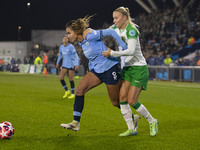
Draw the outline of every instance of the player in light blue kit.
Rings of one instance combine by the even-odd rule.
[[[75,98],[74,89],[75,89],[75,85],[73,79],[74,75],[74,71],[78,70],[79,60],[79,58],[73,45],[69,43],[68,42],[68,38],[67,36],[63,36],[63,43],[60,47],[59,54],[59,56],[57,60],[56,68],[58,69],[59,67],[59,63],[61,60],[61,58],[63,58],[62,65],[62,67],[59,78],[62,85],[65,90],[65,94],[64,94],[63,98],[67,98],[71,99]],[[69,79],[71,87],[71,93],[68,89],[65,81],[64,78],[67,73],[68,72]]]
[[[85,29],[89,26],[89,22],[91,18],[91,16],[88,17],[82,18],[75,20],[70,21],[66,26],[66,31],[71,42],[78,41],[83,50],[84,54],[89,60],[89,67],[90,71],[83,77],[78,86],[76,90],[76,94],[73,113],[74,119],[71,123],[67,124],[61,124],[62,128],[70,129],[74,131],[78,131],[80,127],[80,119],[84,104],[84,94],[91,89],[103,83],[103,81],[106,85],[109,97],[113,105],[119,108],[119,102],[120,76],[118,67],[119,59],[112,57],[107,58],[102,55],[102,52],[107,50],[107,49],[102,40],[103,37],[111,35],[115,38],[118,45],[125,49],[127,48],[127,46],[120,37],[113,29],[99,30],[98,31],[92,30],[92,33],[87,35],[86,40],[83,37],[83,33]]]

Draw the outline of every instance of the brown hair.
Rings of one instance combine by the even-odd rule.
[[[80,18],[76,20],[71,20],[71,21],[67,23],[65,27],[67,28],[71,28],[73,31],[79,35],[82,35],[84,30],[89,27],[89,23],[92,18],[94,15],[88,16],[88,15],[83,18]]]
[[[139,34],[139,32],[137,28],[139,27],[137,24],[133,23],[130,16],[129,9],[126,7],[127,8],[123,7],[119,7],[113,11],[116,12],[114,11],[119,12],[123,15],[127,17],[127,22],[129,23],[136,28]]]

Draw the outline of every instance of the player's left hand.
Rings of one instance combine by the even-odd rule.
[[[103,56],[108,57],[110,56],[111,50],[111,49],[107,47],[107,51],[103,51],[102,54]]]

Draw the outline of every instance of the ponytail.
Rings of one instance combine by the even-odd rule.
[[[79,35],[82,35],[84,30],[89,27],[89,23],[94,15],[88,16],[88,15],[83,18],[80,18],[76,20],[71,20],[71,21],[67,23],[65,27],[67,28],[67,27],[72,29],[73,31]]]

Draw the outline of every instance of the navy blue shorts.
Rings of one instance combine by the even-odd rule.
[[[62,69],[73,70],[74,72],[75,68],[67,68],[62,66]]]
[[[115,65],[105,72],[103,73],[96,73],[92,68],[91,72],[97,76],[101,81],[108,85],[113,85],[117,83],[118,83],[118,82],[121,78],[120,72],[117,64]]]

